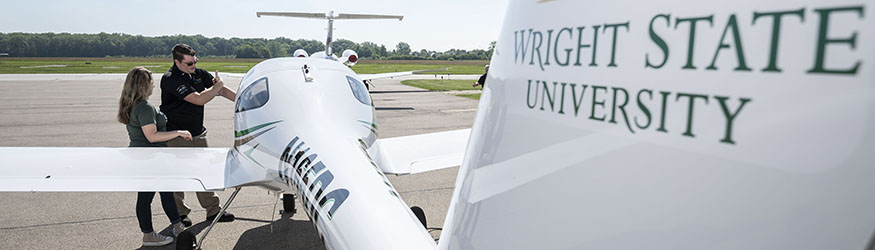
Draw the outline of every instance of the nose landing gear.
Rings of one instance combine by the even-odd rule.
[[[283,202],[283,210],[280,211],[280,215],[286,213],[291,215],[295,213],[296,213],[295,203],[295,199],[297,198],[295,194],[283,194],[282,198]]]

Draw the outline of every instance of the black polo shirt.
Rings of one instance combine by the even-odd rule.
[[[485,88],[485,81],[487,77],[487,73],[484,73],[478,80],[477,82],[484,88]]]
[[[204,107],[184,100],[185,96],[196,92],[200,93],[206,89],[213,86],[212,80],[213,76],[207,71],[197,67],[194,74],[188,74],[181,71],[174,64],[162,77],[160,84],[161,90],[161,100],[160,111],[166,115],[168,120],[166,127],[167,131],[178,130],[188,130],[194,137],[201,134],[206,130],[203,126],[204,114]]]

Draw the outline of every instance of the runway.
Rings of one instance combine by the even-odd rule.
[[[77,147],[126,147],[129,141],[124,126],[116,121],[117,101],[125,76],[120,74],[85,74],[81,75],[0,75],[0,147],[52,146]],[[0,249],[129,249],[140,248],[142,235],[134,212],[136,193],[0,193]],[[409,78],[430,79],[431,75],[375,80],[372,96],[375,106],[380,138],[444,131],[472,127],[478,101],[442,93],[430,92],[400,84],[400,80]],[[282,218],[274,210],[274,196],[263,189],[251,187],[243,189],[228,210],[238,216],[235,222],[217,224],[207,238],[204,249],[324,249],[322,243],[304,212]],[[452,194],[458,167],[407,176],[388,176],[408,205],[422,207],[427,215],[429,232],[437,240]],[[233,143],[233,102],[219,97],[206,105],[204,126],[208,128],[208,140],[211,147],[230,147]],[[200,232],[209,225],[204,221],[205,211],[199,207],[193,193],[187,195],[187,204],[192,207],[193,231]],[[153,221],[156,231],[169,232],[169,223],[157,198],[152,204]],[[149,102],[157,107],[160,103],[160,89],[156,88]],[[225,78],[226,85],[236,89],[240,82],[240,78]],[[223,204],[231,194],[230,189],[219,193]],[[477,79],[475,76],[452,76],[456,79]],[[164,247],[150,247],[146,249],[173,249],[175,244]],[[156,86],[161,78],[156,74]]]

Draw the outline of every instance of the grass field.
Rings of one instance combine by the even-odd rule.
[[[405,85],[436,91],[463,90],[480,90],[480,87],[473,87],[472,84],[475,80],[403,80],[401,83]]]
[[[172,60],[167,58],[38,58],[0,58],[0,74],[46,74],[69,73],[126,73],[134,66],[144,66],[157,73],[166,71],[172,64]],[[425,74],[483,74],[483,66],[489,61],[433,61],[423,60],[401,61],[375,60],[371,61],[363,60],[352,68],[355,72],[365,74],[423,70],[448,68],[446,71],[430,72]],[[198,66],[208,71],[216,71],[234,73],[244,73],[263,59],[206,59],[199,59]]]
[[[467,98],[471,99],[480,100],[480,98],[481,94],[457,94],[456,96],[464,97]]]
[[[400,82],[405,85],[421,88],[433,91],[449,91],[472,90],[480,90],[480,87],[472,87],[473,80],[404,80]],[[478,100],[480,99],[480,93],[474,94],[454,94],[458,96]]]

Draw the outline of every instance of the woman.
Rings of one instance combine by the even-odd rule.
[[[181,137],[191,141],[192,137],[188,131],[181,130],[164,132],[167,120],[163,113],[157,110],[147,102],[148,97],[153,93],[154,83],[151,71],[143,67],[134,67],[128,74],[124,83],[119,103],[118,121],[126,125],[130,140],[129,147],[166,147],[168,141],[177,137]],[[136,207],[136,213],[143,236],[143,246],[161,246],[169,244],[174,241],[172,237],[158,234],[153,231],[151,213],[151,203],[156,192],[139,192]],[[173,192],[160,192],[162,206],[172,225],[172,232],[175,236],[184,230],[173,196]]]

